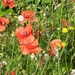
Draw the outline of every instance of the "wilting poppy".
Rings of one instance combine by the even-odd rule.
[[[68,26],[67,21],[63,19],[61,21],[63,25],[64,26]]]
[[[54,50],[49,50],[49,54],[52,56],[55,56],[56,54]]]
[[[52,50],[59,49],[62,47],[62,41],[59,39],[55,39],[51,41],[50,44]]]
[[[2,0],[5,7],[6,6],[10,6],[8,7],[13,8],[15,5],[15,0]]]
[[[35,16],[35,12],[31,10],[24,10],[26,11],[22,11],[20,16],[19,17],[19,21],[22,23],[26,23],[24,22],[33,20],[35,21],[36,20]]]
[[[0,32],[4,31],[6,27],[7,24],[9,24],[9,19],[4,17],[0,17]]]
[[[13,71],[9,74],[12,75],[16,75],[15,71]]]

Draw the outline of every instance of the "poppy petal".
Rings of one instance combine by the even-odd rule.
[[[35,39],[31,44],[25,44],[26,48],[31,49],[32,49],[36,48],[38,44],[38,40]]]
[[[20,45],[20,46],[22,53],[22,54],[26,55],[30,53],[29,49],[26,48],[25,45]]]
[[[35,12],[34,11],[26,10],[24,11],[23,12],[22,10],[21,15],[25,17],[24,18],[28,20],[32,20],[35,14]]]
[[[28,37],[20,39],[18,37],[18,39],[21,45],[22,44],[29,44],[33,42],[34,40],[34,36],[33,35],[29,35]]]
[[[9,19],[4,17],[0,17],[0,21],[4,23],[5,24],[9,24]]]
[[[0,32],[3,32],[4,31],[6,27],[1,25],[0,26]]]
[[[39,54],[37,53],[41,52],[42,49],[40,47],[36,47],[35,49],[30,50],[30,54],[31,53]]]
[[[60,46],[59,46],[61,49],[62,45],[62,41],[59,39],[55,39],[51,41],[50,44],[52,50],[54,50],[54,49],[58,43]]]
[[[8,6],[11,8],[13,8],[15,6],[14,2],[11,2]]]

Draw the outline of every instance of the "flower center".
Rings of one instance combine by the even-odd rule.
[[[26,36],[27,34],[27,32],[23,32],[23,35]]]

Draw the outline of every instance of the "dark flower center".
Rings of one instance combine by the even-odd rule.
[[[23,35],[26,36],[27,34],[27,32],[23,32]]]
[[[6,24],[4,22],[0,21],[0,24],[2,25]]]

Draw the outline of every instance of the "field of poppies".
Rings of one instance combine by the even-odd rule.
[[[75,0],[0,0],[0,75],[75,75]]]

